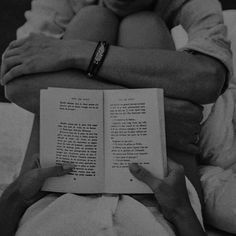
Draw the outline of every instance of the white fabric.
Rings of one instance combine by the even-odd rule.
[[[31,6],[31,10],[25,12],[25,17],[28,22],[17,30],[17,38],[27,37],[31,33],[42,33],[48,36],[59,38],[63,35],[67,24],[70,22],[74,14],[71,3],[73,1],[67,0],[49,0],[51,1],[45,0],[33,0]]]
[[[235,111],[236,105],[236,88],[235,84],[236,62],[236,11],[232,10],[224,12],[225,23],[228,27],[228,34],[231,41],[231,46],[233,53],[233,65],[234,75],[231,79],[229,87],[223,95],[219,97],[212,110],[211,114],[202,127],[200,147],[203,154],[203,159],[204,163],[215,166],[204,167],[200,170],[201,178],[205,197],[207,222],[212,225],[228,232],[236,234],[236,134],[236,129],[235,125],[236,119],[236,115]]]
[[[6,103],[0,103],[0,190],[5,188],[4,186],[12,182],[18,174],[23,161],[24,156],[26,151],[27,144],[29,140],[31,130],[33,122],[34,115],[21,108],[14,104]]]
[[[204,192],[205,210],[205,217],[208,223],[214,227],[233,234],[236,234],[236,174],[230,169],[226,170],[219,167],[213,166],[205,166],[200,169],[201,181],[203,188]]]
[[[200,142],[201,153],[203,153],[203,157],[202,161],[207,165],[213,165],[200,168],[201,181],[204,193],[206,218],[207,223],[215,227],[228,232],[236,234],[236,131],[235,123],[236,125],[236,80],[233,76],[230,81],[230,85],[223,95],[221,95],[212,108],[212,104],[204,107],[204,119],[203,121]],[[224,19],[228,29],[228,36],[231,41],[231,46],[233,53],[233,64],[234,76],[236,72],[236,10],[224,11]],[[173,35],[177,48],[181,48],[187,41],[187,35],[182,28],[175,28],[173,31]]]
[[[46,198],[36,204],[33,208],[30,217],[27,217],[28,221],[24,220],[15,236],[43,236],[47,235],[54,236],[62,236],[66,235],[75,236],[81,235],[92,236],[114,236],[118,235],[137,236],[137,235],[144,236],[148,235],[153,236],[171,236],[175,235],[174,233],[168,225],[163,225],[161,222],[157,221],[151,212],[139,202],[125,195],[120,198],[118,197],[107,196],[95,197],[84,197],[70,194],[66,194],[58,198],[45,207],[43,202],[48,200],[47,204],[51,202]],[[42,205],[44,210],[40,212],[37,205]],[[38,214],[34,215],[34,211],[39,211]]]
[[[20,223],[16,236],[43,236],[47,235],[54,236],[76,236],[80,235],[93,236],[146,236],[175,236],[175,234],[169,223],[164,218],[162,214],[158,211],[157,207],[146,207],[139,202],[128,196],[124,195],[119,196],[115,195],[87,196],[81,196],[70,194],[65,194],[59,197],[55,194],[51,194],[37,202],[27,210]],[[201,205],[196,191],[188,179],[186,177],[186,182],[189,195],[192,206],[202,225]]]
[[[229,168],[236,163],[236,136],[235,129],[236,115],[235,111],[236,93],[236,86],[230,84],[230,86],[223,95],[219,97],[215,105],[214,106],[210,115],[206,122],[202,126],[202,130],[200,136],[200,148],[203,155],[203,160],[205,164],[209,164],[217,166],[224,168]]]

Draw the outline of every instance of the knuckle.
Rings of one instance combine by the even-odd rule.
[[[27,54],[30,47],[29,44],[29,42],[27,42],[23,45],[22,45],[20,53],[23,54],[27,55],[25,54]]]
[[[32,47],[32,41],[28,41],[30,40],[26,41],[26,42],[23,47],[23,48],[27,53]]]
[[[13,40],[13,41],[9,43],[9,47],[14,47],[17,41],[18,40]]]
[[[7,58],[9,54],[9,50],[6,50],[2,55],[2,60],[6,60],[6,58]]]
[[[8,67],[10,63],[10,60],[7,58],[5,58],[4,61],[4,66]]]
[[[33,72],[35,68],[34,61],[29,59],[26,59],[23,67],[23,71],[24,73],[28,73]]]

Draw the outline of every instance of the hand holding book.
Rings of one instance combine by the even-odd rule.
[[[198,236],[204,236],[206,235],[191,205],[187,191],[183,166],[180,165],[168,158],[168,175],[162,180],[156,177],[151,173],[141,166],[134,163],[130,164],[129,168],[131,173],[139,180],[143,182],[149,186],[153,191],[158,204],[165,218],[169,221],[173,223],[176,228],[178,235],[185,236],[189,235]]]

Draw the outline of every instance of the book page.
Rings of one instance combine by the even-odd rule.
[[[104,91],[105,129],[105,187],[107,192],[114,193],[152,193],[149,187],[134,178],[129,171],[128,167],[129,163],[138,163],[150,171],[156,176],[160,178],[163,178],[165,174],[166,156],[165,148],[163,139],[165,139],[163,127],[164,127],[163,100],[163,91],[156,89],[134,89],[130,90],[110,90]]]
[[[48,179],[44,185],[43,190],[59,192],[90,193],[98,193],[103,191],[104,182],[103,127],[103,91],[48,88],[50,89],[41,91],[40,110],[40,159],[42,167],[47,167],[56,165],[60,165],[64,163],[71,163],[75,165],[73,172],[69,175],[61,177],[53,178]]]

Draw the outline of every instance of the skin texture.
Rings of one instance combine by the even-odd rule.
[[[183,167],[170,160],[168,162],[169,174],[164,180],[160,180],[154,177],[152,174],[136,164],[130,164],[130,172],[138,179],[148,185],[153,191],[158,204],[163,214],[176,228],[178,235],[183,236],[187,235],[200,236],[205,234],[191,206],[186,187]],[[61,167],[59,166],[41,169],[38,165],[38,155],[34,155],[31,159],[27,169],[24,174],[22,174],[5,190],[0,199],[0,230],[2,236],[14,236],[19,222],[27,208],[43,197],[46,194],[40,191],[40,190],[45,180],[50,177],[55,177],[62,176],[72,171],[73,167],[74,166],[68,165]]]
[[[50,177],[57,177],[62,176],[71,172],[73,167],[72,165],[57,166],[43,169],[39,168],[38,163],[38,155],[34,155],[30,160],[28,164],[28,168],[25,173],[20,175],[3,193],[0,198],[0,231],[2,236],[14,236],[18,226],[20,220],[26,209],[46,195],[46,193],[41,191],[41,188],[46,179]]]
[[[168,166],[169,172],[167,177],[163,180],[161,180],[153,176],[152,174],[142,167],[136,164],[131,164],[130,169],[131,173],[138,179],[143,182],[147,184],[153,191],[158,204],[165,218],[172,222],[176,229],[178,235],[183,236],[190,236],[188,235],[197,236],[202,236],[206,235],[199,222],[196,215],[193,210],[189,199],[186,187],[185,179],[184,170],[183,166],[179,165],[171,160],[169,158],[168,162]]]
[[[189,100],[196,103],[211,103],[218,97],[223,86],[224,72],[224,67],[216,60],[203,55],[194,56],[186,53],[164,50],[149,49],[145,50],[136,48],[129,50],[123,47],[111,46],[105,62],[98,74],[108,82],[131,88],[161,87],[165,90],[165,95],[174,98]],[[33,34],[27,38],[15,41],[9,47],[4,55],[1,75],[2,79],[2,84],[5,85],[14,79],[24,75],[34,74],[59,71],[68,68],[77,68],[85,71],[89,63],[93,51],[96,46],[96,42],[89,42],[81,40],[62,40],[52,39],[45,36]],[[191,63],[195,64],[194,71],[191,67]],[[145,57],[145,61],[139,59]],[[161,61],[157,65],[156,61]],[[114,64],[119,65],[114,68]],[[172,84],[175,80],[175,85]]]
[[[10,47],[16,45],[21,45],[20,47],[27,47],[27,50],[22,50],[23,54],[19,53],[18,56],[23,58],[24,62],[34,63],[40,54],[39,62],[36,67],[23,62],[29,73],[37,69],[39,65],[44,67],[53,62],[54,67],[62,63],[71,63],[76,66],[77,70],[67,70],[56,72],[32,74],[15,78],[6,84],[6,95],[12,101],[26,109],[38,113],[39,109],[39,91],[44,88],[51,87],[62,87],[88,89],[114,89],[127,87],[129,88],[142,87],[147,83],[146,87],[164,87],[166,92],[165,96],[172,94],[174,98],[165,97],[165,106],[168,155],[175,160],[184,165],[187,175],[201,196],[201,190],[199,178],[197,172],[197,164],[195,158],[196,153],[198,153],[198,147],[195,142],[200,129],[200,121],[202,117],[202,108],[198,105],[190,101],[190,97],[196,100],[199,98],[198,84],[202,85],[201,94],[203,93],[202,88],[208,88],[207,95],[211,96],[216,86],[214,82],[213,76],[201,76],[191,70],[191,75],[186,75],[185,66],[187,66],[187,62],[196,64],[201,59],[187,54],[183,53],[178,61],[176,57],[174,64],[179,61],[179,65],[170,70],[171,66],[166,62],[166,74],[157,77],[156,74],[160,74],[164,65],[161,63],[152,63],[158,61],[162,62],[164,58],[160,57],[161,52],[166,53],[165,59],[168,60],[175,54],[170,35],[167,29],[163,27],[163,23],[151,13],[138,14],[138,17],[132,16],[126,18],[120,23],[118,19],[111,12],[106,9],[97,7],[88,7],[81,10],[68,26],[64,36],[64,40],[50,39],[44,36],[38,35],[33,35],[26,39],[17,42],[13,42]],[[116,45],[118,43],[123,46],[111,46],[105,61],[101,69],[97,80],[92,80],[87,78],[83,71],[86,70],[95,47],[98,40],[105,40],[112,45]],[[37,146],[39,133],[33,130],[34,136],[30,142],[26,158],[27,161],[34,153],[38,152]],[[206,67],[206,62],[215,65],[215,60],[212,60],[205,56],[201,56],[204,58],[204,66],[208,71],[211,66]],[[3,59],[3,68],[8,66],[8,59]],[[54,51],[60,54],[56,59],[51,57]],[[141,29],[137,23],[137,19],[144,25]],[[49,48],[50,54],[43,52],[45,47]],[[186,63],[181,63],[181,57],[186,57]],[[151,56],[149,60],[142,60],[150,57],[143,57],[143,54]],[[28,60],[29,55],[26,53],[32,53],[32,57]],[[208,99],[208,96],[200,96],[201,98]],[[151,73],[157,66],[159,71],[155,71]],[[204,86],[200,83],[208,84],[209,81],[209,86]],[[54,45],[63,45],[63,47],[57,47]],[[120,85],[118,80],[124,80]],[[174,81],[177,77],[181,81]],[[133,73],[136,67],[138,72]],[[202,70],[201,74],[206,72],[206,70]],[[130,42],[134,42],[133,48]],[[205,79],[199,82],[199,78]],[[120,53],[124,54],[121,59]],[[126,44],[130,49],[125,48]],[[36,116],[36,123],[39,123]],[[145,37],[148,33],[150,37]],[[176,76],[177,72],[181,75]],[[88,27],[91,31],[87,31]],[[156,33],[153,29],[157,29]],[[191,85],[188,89],[187,85]],[[181,95],[179,99],[177,95]],[[128,61],[124,60],[126,57]]]

